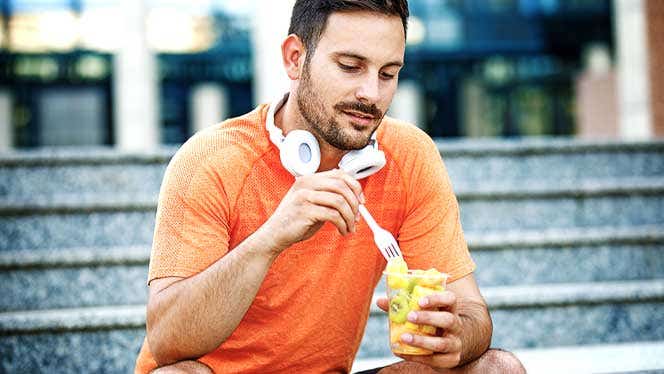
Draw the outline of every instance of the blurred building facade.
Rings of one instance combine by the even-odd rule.
[[[249,111],[258,102],[264,102],[287,87],[278,56],[278,44],[285,35],[292,1],[236,2],[225,0],[186,1],[182,0],[0,0],[0,149],[68,145],[114,145],[133,150],[183,142],[194,132],[206,126]],[[411,16],[406,61],[391,114],[415,122],[434,137],[478,137],[548,135],[643,138],[664,135],[661,110],[662,76],[652,64],[663,59],[655,46],[663,32],[662,2],[650,0],[410,0]]]

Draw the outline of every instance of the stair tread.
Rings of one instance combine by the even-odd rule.
[[[484,250],[546,246],[579,246],[617,244],[659,244],[664,243],[664,224],[662,225],[643,225],[627,227],[615,227],[611,226],[601,227],[551,229],[547,230],[522,230],[474,232],[465,232],[466,238],[471,251],[478,250]],[[100,247],[83,247],[48,249],[36,249],[8,250],[0,251],[0,269],[32,267],[83,266],[96,265],[135,264],[148,263],[150,254],[150,245],[139,245]]]
[[[622,302],[644,302],[656,300],[664,301],[664,278],[653,280],[580,283],[554,284],[541,284],[529,286],[501,286],[485,287],[482,291],[491,309],[522,307],[545,307],[550,306]],[[145,305],[113,305],[109,306],[22,311],[0,312],[0,332],[62,331],[92,329],[134,327],[144,326],[145,317]],[[375,305],[376,298],[384,295],[376,293],[372,299],[371,314],[380,314],[384,313]]]
[[[555,154],[599,152],[634,151],[664,151],[664,141],[659,139],[645,140],[635,140],[581,139],[558,137],[524,137],[517,139],[433,139],[446,158],[470,156],[483,157],[489,156]],[[96,146],[71,148],[45,147],[28,151],[12,150],[8,152],[0,153],[0,166],[33,166],[71,164],[98,164],[118,162],[156,163],[167,162],[173,155],[178,147],[172,146],[162,146],[154,150],[149,150],[138,152],[127,152],[110,147]]]
[[[654,195],[664,194],[664,177],[625,177],[621,178],[589,179],[578,181],[557,181],[555,186],[549,182],[536,180],[528,181],[521,180],[518,184],[502,183],[504,184],[486,183],[470,186],[459,183],[461,187],[456,189],[456,194],[459,200],[479,200],[545,198],[561,198],[565,197],[574,198],[600,196],[629,195]],[[112,194],[106,193],[83,192],[51,194],[32,194],[28,196],[19,196],[0,198],[0,214],[37,213],[79,211],[142,209],[156,209],[158,194],[156,190],[154,193],[116,192]]]
[[[664,301],[664,279],[654,279],[652,280],[622,281],[585,282],[571,283],[553,283],[529,285],[489,286],[481,288],[482,293],[490,309],[500,309],[557,306],[566,305],[618,303],[633,302]],[[371,313],[384,313],[376,305],[377,298],[385,296],[382,292],[376,292],[373,297],[371,307]]]

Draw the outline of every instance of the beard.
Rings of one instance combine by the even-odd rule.
[[[382,120],[384,114],[374,105],[369,105],[359,102],[340,102],[333,106],[333,115],[328,115],[325,109],[325,105],[322,99],[323,93],[315,88],[311,79],[309,66],[305,63],[303,70],[303,74],[297,92],[297,105],[300,113],[306,122],[307,127],[319,137],[329,144],[338,149],[348,151],[361,149],[367,146],[371,140],[371,136]],[[352,110],[362,112],[372,116],[376,124],[369,134],[365,136],[359,136],[349,129],[344,129],[334,117],[335,112],[341,113],[345,110]]]

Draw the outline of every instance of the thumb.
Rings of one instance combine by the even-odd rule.
[[[388,309],[389,303],[387,298],[385,297],[379,297],[376,299],[376,303],[379,308],[386,312],[388,311]]]

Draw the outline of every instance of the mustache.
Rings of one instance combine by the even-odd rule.
[[[378,108],[375,104],[367,105],[369,104],[364,104],[360,102],[342,102],[335,105],[333,109],[340,111],[345,111],[350,110],[360,112],[372,116],[376,119],[382,119],[383,115],[382,111],[378,109]]]

